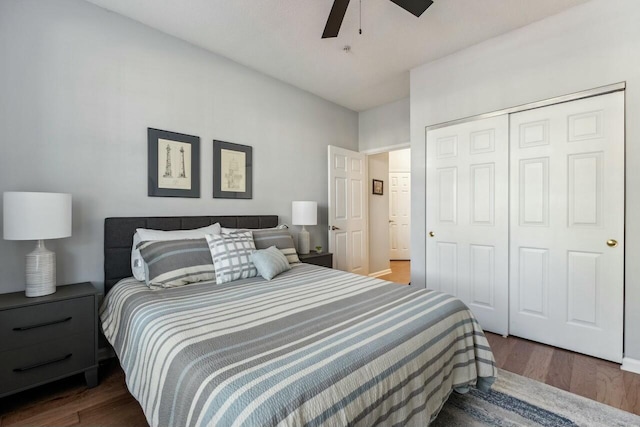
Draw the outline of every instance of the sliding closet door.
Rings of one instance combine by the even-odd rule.
[[[508,329],[508,117],[504,115],[433,130],[427,132],[427,167],[426,222],[428,234],[427,238],[426,259],[427,288],[439,290],[457,296],[469,306],[485,330],[507,335]]]
[[[624,200],[624,96],[622,92],[609,94],[513,114],[510,118],[511,180],[510,256],[511,260],[510,287],[510,334],[618,362],[622,360],[623,318]]]

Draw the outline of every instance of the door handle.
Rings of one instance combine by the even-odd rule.
[[[332,225],[330,229],[333,231],[336,230],[340,230],[340,228]]]
[[[435,237],[435,233],[432,231],[431,231],[428,233],[429,237]]]
[[[606,243],[609,247],[616,247],[618,244],[617,240],[613,239],[608,239]]]

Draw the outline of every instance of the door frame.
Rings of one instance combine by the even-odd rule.
[[[359,151],[360,153],[365,155],[367,167],[367,181],[368,183],[370,178],[369,175],[368,167],[369,161],[369,156],[378,154],[389,153],[392,151],[396,151],[406,149],[411,149],[411,141],[406,142],[382,147],[378,147]],[[376,272],[370,272],[369,275],[371,277],[378,277],[386,275],[391,273],[390,267],[389,269]],[[370,258],[368,261],[369,268],[370,268],[371,262]],[[368,251],[366,256],[370,257],[370,251]],[[369,222],[369,216],[367,211],[367,219]],[[389,235],[389,231],[387,228],[387,232]],[[385,190],[389,192],[389,189]],[[411,204],[413,203],[411,200]]]

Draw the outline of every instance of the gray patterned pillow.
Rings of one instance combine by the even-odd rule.
[[[251,259],[251,255],[256,250],[251,230],[246,232],[240,232],[224,235],[207,235],[206,239],[209,247],[215,270],[216,281],[220,284],[246,278],[255,277],[258,273],[256,268]]]
[[[252,260],[260,275],[264,278],[269,281],[279,274],[291,269],[288,260],[282,252],[274,246],[272,246],[266,249],[256,250],[252,255]]]
[[[300,263],[294,244],[293,240],[289,231],[286,227],[285,229],[261,229],[253,231],[253,236],[256,248],[257,249],[266,249],[272,246],[274,246],[284,254],[290,264]]]
[[[139,243],[138,248],[147,267],[146,282],[150,288],[167,288],[176,287],[200,281],[215,280],[214,266],[207,243],[204,239],[180,239],[182,240],[158,241],[147,241]]]

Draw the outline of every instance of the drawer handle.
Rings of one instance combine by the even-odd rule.
[[[66,317],[68,318],[53,321],[34,325],[13,328],[14,331],[24,331],[37,328],[48,326],[52,325],[66,322],[71,320],[73,318],[71,317]]]
[[[23,372],[36,368],[55,363],[63,361],[68,359],[72,357],[72,353],[67,354],[67,355],[54,359],[42,362],[27,366],[13,369],[14,372]]]

